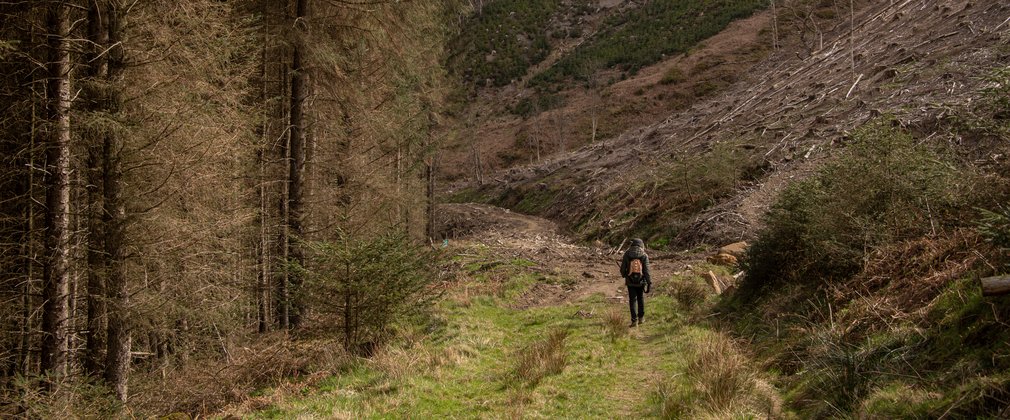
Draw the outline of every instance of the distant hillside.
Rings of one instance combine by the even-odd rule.
[[[712,0],[698,1],[654,0],[636,8],[631,8],[614,14],[605,19],[598,32],[547,70],[536,75],[531,82],[535,85],[557,83],[569,78],[585,81],[598,71],[610,68],[616,68],[629,73],[634,73],[644,67],[655,63],[670,55],[687,52],[699,42],[720,32],[732,21],[749,16],[757,10],[765,7],[767,2],[763,0]]]
[[[465,108],[459,116],[468,127],[445,150],[439,175],[448,180],[475,180],[482,175],[516,165],[540,161],[598,140],[613,138],[627,129],[657,122],[673,111],[684,108],[727,87],[769,52],[771,22],[767,13],[753,14],[766,3],[758,0],[709,0],[688,2],[668,0],[635,1],[621,0],[538,0],[526,2],[504,0],[488,3],[463,22],[451,44],[452,55],[447,64],[468,92]]]
[[[532,166],[496,178],[500,181],[480,189],[470,197],[489,197],[506,206],[515,206],[562,221],[588,239],[620,239],[627,233],[638,232],[661,242],[694,242],[735,239],[751,235],[760,224],[760,217],[780,190],[793,179],[807,176],[863,123],[887,113],[894,114],[905,124],[935,125],[937,115],[950,115],[949,107],[976,102],[986,79],[979,77],[993,71],[992,50],[998,44],[993,35],[975,34],[963,23],[999,17],[985,10],[1001,6],[942,8],[943,14],[915,17],[936,10],[916,9],[913,17],[909,5],[897,6],[858,2],[851,50],[847,16],[811,1],[810,16],[818,16],[817,25],[791,20],[793,10],[780,10],[779,24],[796,31],[807,25],[807,32],[799,32],[776,52],[723,90],[688,105],[684,112],[668,112],[655,123],[628,130],[615,139],[580,149],[563,159]],[[658,81],[642,87],[644,97],[663,85]],[[687,74],[717,72],[702,65]],[[642,161],[631,176],[626,161]],[[620,178],[634,181],[615,183]]]
[[[576,18],[593,12],[592,0],[497,0],[488,2],[473,13],[450,44],[451,54],[448,65],[452,73],[472,87],[500,87],[524,76],[530,67],[544,61],[552,48],[547,37],[562,38],[578,36],[577,27],[569,28],[552,27],[558,16],[568,16]]]

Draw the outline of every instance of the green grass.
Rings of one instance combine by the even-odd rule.
[[[628,330],[627,305],[598,295],[551,306],[524,307],[522,297],[537,284],[570,284],[575,281],[563,275],[547,274],[533,262],[522,258],[503,258],[492,249],[478,244],[462,251],[452,260],[464,278],[452,287],[426,322],[401,327],[399,338],[367,359],[357,359],[335,375],[302,387],[261,391],[257,411],[239,415],[255,418],[668,418],[676,412],[717,417],[728,413],[741,419],[758,412],[748,401],[762,398],[747,394],[752,387],[743,390],[727,412],[693,407],[688,402],[705,400],[711,393],[697,391],[715,384],[712,379],[689,371],[706,372],[712,357],[704,358],[706,346],[723,336],[696,321],[703,310],[696,301],[689,308],[659,286],[647,298],[646,325]],[[736,369],[750,376],[756,372],[736,349]],[[665,282],[701,281],[684,277]]]
[[[669,377],[684,369],[683,360],[676,355],[684,352],[688,341],[680,334],[667,334],[682,329],[680,318],[668,298],[650,299],[651,324],[632,335],[611,340],[601,322],[601,317],[585,318],[572,316],[580,310],[602,314],[610,304],[598,298],[574,304],[524,310],[509,309],[506,300],[483,297],[465,305],[447,300],[439,310],[448,323],[444,329],[412,345],[401,343],[400,348],[369,361],[363,360],[344,374],[327,379],[301,397],[284,401],[254,414],[254,418],[272,418],[348,416],[374,418],[402,417],[423,418],[474,418],[491,416],[611,418],[618,414],[639,417],[653,415],[655,408],[649,397],[651,390],[637,389],[638,383],[629,383],[628,378],[655,375]],[[512,385],[510,379],[517,350],[559,328],[568,331],[565,348],[567,363],[559,373],[545,376],[536,384]],[[422,363],[406,362],[411,357],[421,357]]]
[[[688,326],[674,299],[654,294],[648,301],[648,325],[614,337],[604,322],[609,311],[627,315],[625,303],[614,303],[598,295],[581,301],[546,307],[516,308],[517,299],[536,283],[567,283],[571,279],[534,273],[532,262],[522,259],[495,260],[493,252],[485,247],[474,247],[455,259],[468,278],[439,305],[430,325],[415,328],[423,333],[407,334],[371,359],[361,359],[344,372],[305,389],[294,397],[278,397],[272,406],[251,414],[255,418],[323,417],[410,418],[559,417],[600,418],[657,416],[659,409],[650,387],[676,377],[687,367],[682,355],[690,350],[693,338],[706,334],[702,328]],[[532,379],[516,381],[517,369],[521,369],[524,352],[542,345],[547,337],[562,334],[564,367],[544,372]],[[462,286],[474,292],[461,293]],[[496,281],[501,286],[487,287]]]

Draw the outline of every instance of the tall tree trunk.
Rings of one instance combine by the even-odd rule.
[[[67,373],[67,346],[68,298],[70,243],[69,237],[70,193],[70,104],[70,55],[67,40],[70,27],[67,6],[61,2],[53,2],[47,11],[48,46],[47,117],[50,125],[46,156],[47,181],[45,254],[43,258],[43,296],[44,300],[43,319],[43,337],[41,360],[41,371],[61,377]]]
[[[114,390],[118,400],[126,402],[128,393],[127,387],[132,341],[129,313],[129,292],[125,261],[125,246],[126,214],[122,188],[122,165],[120,153],[123,148],[124,139],[115,129],[106,134],[103,146],[103,178],[105,230],[104,234],[105,256],[107,260],[108,312],[108,340],[105,379]],[[113,115],[122,111],[122,97],[118,91],[125,67],[125,51],[122,45],[122,20],[124,9],[121,0],[108,0],[108,34],[110,46],[108,72],[109,93],[106,97],[104,107]]]
[[[435,237],[435,203],[434,192],[435,188],[434,163],[435,157],[432,155],[427,158],[425,164],[425,169],[426,197],[426,207],[425,234],[429,241],[434,241]]]
[[[100,144],[88,144],[89,154],[87,162],[88,170],[87,195],[88,238],[86,260],[88,268],[87,279],[87,323],[85,337],[85,352],[83,363],[85,373],[94,377],[101,377],[103,370],[103,356],[105,345],[106,290],[104,277],[105,265],[103,236],[102,181],[101,167],[103,159]],[[87,33],[92,48],[87,58],[88,64],[87,75],[94,85],[104,85],[108,70],[105,50],[108,44],[107,13],[104,2],[91,2],[88,13],[89,28]],[[100,111],[100,92],[93,92],[94,111]]]
[[[33,296],[37,295],[38,281],[36,267],[38,259],[37,237],[36,188],[36,170],[30,169],[28,173],[27,196],[25,212],[27,222],[23,238],[23,259],[25,278],[23,286],[21,335],[19,344],[20,350],[17,363],[18,367],[17,371],[26,376],[36,373],[34,361],[31,350],[33,333],[37,330],[34,313],[37,306],[33,301]],[[38,113],[37,88],[41,81],[32,81],[31,90],[31,126],[30,131],[29,168],[36,168],[37,162],[38,129],[39,117]],[[35,45],[35,30],[33,26],[30,37],[30,44]]]
[[[425,234],[431,243],[435,238],[435,164],[436,154],[434,150],[435,146],[432,140],[433,133],[436,125],[436,117],[429,107],[428,118],[428,132],[425,139],[425,164],[424,173],[426,188],[425,194],[426,202]]]
[[[270,79],[272,75],[270,71],[272,20],[265,14],[262,30],[261,82],[260,103],[262,107],[262,119],[260,129],[261,142],[256,155],[258,170],[257,192],[259,200],[258,243],[256,247],[258,268],[256,291],[258,333],[264,333],[270,330],[270,290],[269,286],[271,261],[269,236],[270,212],[268,205],[269,199],[269,190],[267,182],[267,162],[271,146],[271,111],[270,102],[272,95]]]
[[[259,210],[259,243],[257,247],[258,270],[257,279],[257,314],[258,332],[263,333],[270,331],[270,313],[269,282],[270,276],[269,239],[267,226],[269,221],[269,210],[267,204],[266,171],[265,150],[261,149],[258,154],[259,173],[258,192],[260,201]]]
[[[310,76],[304,62],[305,58],[305,39],[307,35],[308,0],[296,0],[296,10],[294,24],[295,29],[291,65],[291,93],[289,134],[290,134],[288,186],[289,263],[300,265],[304,265],[304,255],[300,241],[304,240],[304,193],[305,141],[306,121],[305,104],[310,81]],[[290,327],[295,328],[300,325],[305,306],[300,297],[301,277],[297,272],[290,272],[289,279],[291,304]]]
[[[88,216],[90,220],[88,228],[89,233],[86,259],[89,269],[87,275],[87,323],[85,337],[85,354],[83,360],[83,367],[86,374],[95,377],[100,377],[103,371],[103,356],[105,345],[106,293],[103,275],[105,270],[104,257],[104,244],[102,240],[102,230],[101,192],[97,186],[101,183],[101,179],[93,180],[88,187],[88,199],[89,207]],[[98,153],[94,154],[89,160],[89,167],[95,168],[99,167],[100,157]],[[89,177],[93,177],[97,170],[89,170]]]
[[[271,158],[266,172],[271,181],[267,186],[268,201],[276,203],[275,213],[269,214],[267,225],[272,227],[268,232],[276,238],[271,247],[266,251],[272,286],[272,305],[274,321],[279,329],[288,329],[290,322],[290,309],[287,262],[288,258],[288,152],[289,134],[287,130],[289,106],[287,106],[288,98],[289,53],[286,44],[280,36],[280,28],[287,24],[287,17],[289,1],[280,2],[272,1],[262,1],[261,6],[265,21],[266,48],[264,62],[266,76],[264,81],[266,93],[264,106],[267,111],[265,122],[268,143],[264,152]]]

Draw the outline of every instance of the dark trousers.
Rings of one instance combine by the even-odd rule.
[[[632,320],[643,319],[645,314],[644,295],[644,286],[640,287],[628,286],[629,307]],[[637,304],[637,313],[636,310],[636,302]]]

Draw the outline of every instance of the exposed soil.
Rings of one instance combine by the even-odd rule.
[[[484,245],[491,249],[494,255],[510,258],[521,258],[537,263],[535,270],[575,281],[561,285],[537,283],[519,300],[518,307],[543,306],[575,301],[598,293],[615,302],[625,302],[627,294],[618,266],[622,253],[614,249],[579,245],[560,233],[556,224],[546,219],[525,215],[488,205],[468,203],[439,205],[439,234],[450,239],[450,244],[459,241],[471,245],[475,243]],[[674,255],[648,250],[653,279],[669,278],[675,270],[682,268],[686,259]]]

